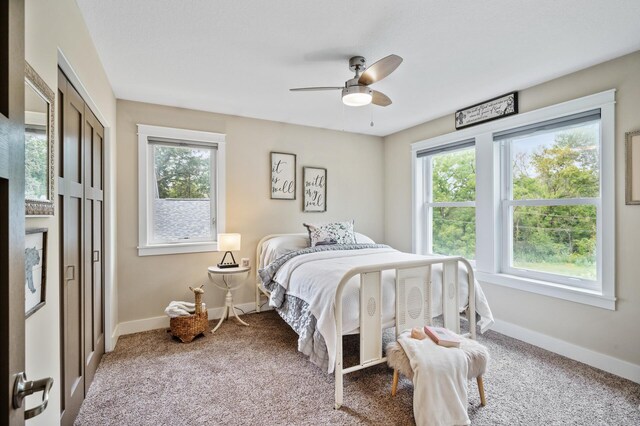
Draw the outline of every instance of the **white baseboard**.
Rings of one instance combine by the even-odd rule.
[[[115,344],[120,336],[146,331],[170,327],[169,326],[169,318],[165,315],[143,319],[124,322],[122,322],[117,325],[113,333],[112,338],[114,343],[113,346],[115,349]],[[208,308],[208,316],[210,320],[219,319],[222,315],[224,307]],[[248,313],[255,311],[255,302],[243,303],[235,306],[236,308]],[[267,306],[263,306],[262,311],[269,310],[272,309]]]
[[[640,366],[629,362],[579,346],[502,320],[496,319],[494,324],[491,329],[497,332],[539,347],[619,376],[640,384]]]
[[[116,324],[111,336],[111,346],[109,347],[105,347],[105,352],[110,352],[114,350],[117,344],[118,339],[120,335],[119,332],[119,324]]]

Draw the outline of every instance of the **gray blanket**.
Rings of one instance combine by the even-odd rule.
[[[264,287],[271,292],[269,305],[275,308],[278,313],[298,335],[298,350],[309,357],[310,361],[326,371],[328,366],[328,353],[324,338],[317,328],[317,321],[311,312],[307,303],[299,298],[286,294],[286,289],[278,283],[273,280],[279,268],[289,260],[297,256],[311,253],[327,251],[367,249],[376,248],[389,248],[389,246],[381,244],[351,244],[347,245],[327,245],[312,247],[288,253],[282,256],[258,272]]]

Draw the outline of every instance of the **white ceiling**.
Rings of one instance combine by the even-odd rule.
[[[127,99],[340,130],[378,135],[387,135],[509,91],[521,89],[640,49],[640,0],[459,0],[455,1],[417,0],[390,1],[386,0],[349,1],[255,0],[77,0],[117,98]],[[289,87],[339,85],[352,76],[347,63],[349,56],[364,55],[370,63],[393,52],[405,58],[403,63],[392,75],[372,87],[387,94],[394,102],[390,107],[347,108],[342,105],[339,92],[290,93]],[[370,127],[371,113],[376,125]]]

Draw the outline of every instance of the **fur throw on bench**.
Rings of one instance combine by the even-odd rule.
[[[466,338],[462,338],[460,349],[462,349],[467,359],[469,367],[467,377],[469,380],[474,379],[484,374],[486,371],[489,360],[489,354],[487,348],[474,340]],[[386,346],[387,363],[390,367],[396,369],[403,375],[413,380],[413,373],[410,362],[401,345],[395,341]]]
[[[467,408],[468,404],[468,380],[476,378],[482,406],[486,405],[482,376],[486,370],[489,357],[488,351],[484,346],[473,340],[461,338],[460,349],[437,346],[420,327],[401,333],[397,341],[387,345],[386,352],[388,365],[394,368],[394,379],[392,387],[392,396],[396,393],[399,373],[411,378],[414,387],[413,398],[413,408],[415,421],[418,426],[465,425],[470,424]]]

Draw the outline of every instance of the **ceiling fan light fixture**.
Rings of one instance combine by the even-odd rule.
[[[353,86],[342,89],[342,100],[345,105],[355,107],[369,105],[372,101],[372,89],[366,86]]]

